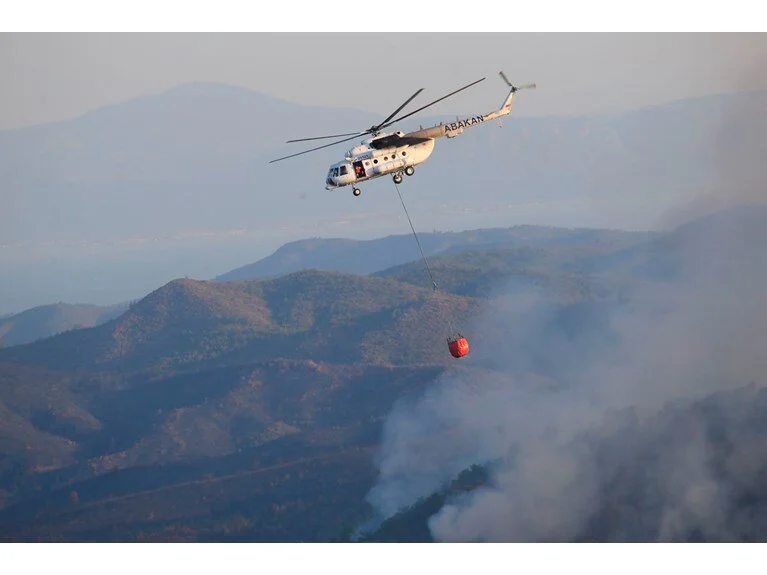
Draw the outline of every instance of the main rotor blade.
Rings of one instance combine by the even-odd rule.
[[[360,134],[355,134],[354,136],[340,140],[327,144],[310,149],[273,160],[267,163],[272,163],[286,159],[304,154],[321,149],[328,147],[357,138]],[[366,134],[367,132],[362,133]]]
[[[318,140],[322,139],[343,137],[350,136],[360,136],[371,133],[377,130],[380,125],[384,124],[392,118],[398,113],[424,89],[422,88],[418,90],[409,98],[392,113],[380,124],[362,132],[349,133],[316,137],[288,140],[287,143],[292,143],[296,142]]]
[[[363,135],[369,132],[366,131],[364,132],[359,132],[342,134],[332,135],[317,137],[304,138],[300,139],[288,140],[287,143],[316,140],[323,139],[332,138],[336,138],[350,136]]]
[[[372,131],[376,131],[379,129],[395,116],[398,113],[411,101],[424,89],[422,88],[418,90],[383,121],[379,124],[370,129]]]
[[[483,77],[482,79],[478,80],[467,85],[425,105],[413,111],[390,122],[382,124],[377,127],[379,129],[384,128],[396,122],[400,121],[417,113],[441,101],[466,89],[486,79]]]

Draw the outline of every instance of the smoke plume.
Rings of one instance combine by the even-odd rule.
[[[379,460],[379,480],[367,497],[382,519],[436,491],[472,464],[486,464],[492,474],[490,483],[451,500],[428,520],[432,535],[438,541],[598,541],[747,540],[767,538],[767,430],[762,422],[767,414],[767,355],[764,343],[767,339],[767,207],[760,206],[767,190],[762,166],[740,165],[738,151],[744,145],[765,145],[749,127],[751,108],[724,118],[720,137],[712,146],[722,176],[709,196],[669,217],[676,229],[640,248],[624,252],[610,270],[631,283],[623,297],[571,306],[503,294],[503,285],[483,316],[464,330],[472,339],[473,353],[419,398],[398,403],[385,424]]]

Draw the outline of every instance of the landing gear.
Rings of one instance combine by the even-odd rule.
[[[395,184],[399,184],[402,183],[403,179],[402,175],[399,173],[398,173],[393,176],[393,180]]]
[[[361,190],[360,189],[355,187],[352,192],[355,197],[360,196],[361,192]]]
[[[407,176],[411,176],[414,174],[415,170],[413,166],[407,166],[404,171]]]

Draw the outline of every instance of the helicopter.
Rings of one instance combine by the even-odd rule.
[[[287,143],[301,142],[333,138],[345,138],[334,142],[272,160],[268,163],[273,163],[352,140],[367,135],[371,135],[346,152],[344,159],[331,165],[326,177],[326,191],[352,185],[353,196],[358,196],[362,193],[356,184],[391,174],[395,184],[403,183],[403,175],[413,176],[416,166],[424,162],[432,155],[437,139],[443,137],[454,138],[465,130],[510,114],[514,95],[518,90],[536,88],[535,83],[518,86],[513,85],[501,70],[500,75],[510,89],[501,107],[497,110],[448,123],[442,122],[433,126],[406,133],[401,131],[385,132],[380,131],[445,99],[484,81],[484,77],[400,117],[392,119],[424,89],[418,90],[383,121],[361,132],[288,140]]]

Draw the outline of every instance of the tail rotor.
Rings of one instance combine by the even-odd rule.
[[[505,82],[510,88],[512,93],[522,89],[534,89],[537,87],[535,83],[531,83],[518,86],[513,85],[506,76],[503,71],[498,72],[502,78]]]

